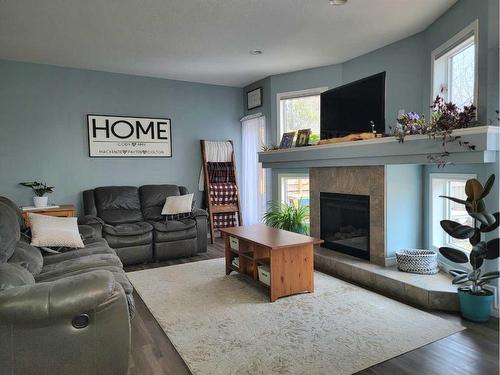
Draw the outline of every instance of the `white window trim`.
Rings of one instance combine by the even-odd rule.
[[[283,131],[281,124],[281,110],[280,101],[286,99],[298,98],[303,97],[310,96],[319,95],[329,89],[328,87],[320,87],[318,88],[313,88],[295,91],[286,92],[278,93],[276,95],[276,104],[277,122],[276,126],[277,130],[277,142],[279,145]]]
[[[309,178],[309,173],[278,173],[278,184],[279,188],[278,195],[279,202],[284,202],[284,198],[283,181],[284,178],[305,178],[305,177]]]
[[[476,108],[478,108],[478,82],[479,68],[478,64],[479,56],[479,22],[477,19],[465,28],[456,34],[450,39],[435,49],[431,53],[431,60],[430,105],[432,106],[435,98],[434,87],[434,66],[435,60],[448,52],[467,39],[473,36],[475,45],[474,68],[475,71],[474,76],[474,99],[473,103]],[[429,111],[429,119],[431,115],[431,108]],[[476,121],[478,115],[476,110]]]
[[[440,248],[433,243],[434,235],[433,205],[438,202],[444,202],[445,198],[439,198],[438,196],[434,196],[434,191],[432,183],[433,179],[452,179],[467,180],[473,178],[477,178],[477,174],[463,173],[429,173],[429,190],[428,211],[429,209],[428,231],[429,235],[428,240],[428,248],[436,251]],[[450,263],[450,262],[440,255],[439,256],[439,263],[447,270],[454,268],[458,268],[469,269],[468,265],[461,264],[459,265]],[[444,243],[439,246],[446,246]]]

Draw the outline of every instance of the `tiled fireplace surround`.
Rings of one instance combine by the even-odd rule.
[[[391,186],[386,186],[388,179],[394,183],[394,175],[398,184],[403,184],[400,177],[406,180],[408,176],[402,177],[405,167],[388,168],[384,166],[351,166],[347,167],[327,167],[309,168],[310,180],[311,236],[320,237],[320,192],[361,195],[366,195],[370,197],[370,262],[365,260],[351,257],[329,249],[319,248],[315,249],[315,267],[319,270],[361,285],[388,296],[422,308],[455,311],[459,310],[456,288],[452,286],[451,281],[446,274],[442,273],[430,276],[405,273],[398,271],[395,265],[394,250],[394,244],[386,234],[386,205],[395,206],[406,204],[397,198],[395,202],[385,202],[386,199],[394,200],[394,192]],[[405,238],[411,241],[409,234],[403,228]],[[412,246],[407,243],[403,244],[399,243],[398,246]],[[410,179],[407,183],[413,184],[417,182]],[[405,220],[401,217],[396,217],[397,221]],[[401,230],[401,228],[395,228],[391,226],[391,230]]]
[[[336,167],[310,168],[310,181],[311,235],[320,238],[320,192],[360,195],[367,195],[370,199],[370,263],[381,265],[386,265],[385,242],[384,194],[385,188],[385,170],[383,166],[362,166],[358,167]]]

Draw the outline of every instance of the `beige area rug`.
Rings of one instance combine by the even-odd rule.
[[[206,374],[351,374],[460,331],[464,328],[440,318],[319,272],[315,272],[315,293],[292,296],[270,303],[265,289],[243,275],[225,276],[224,259],[211,260],[127,273],[135,288],[170,339],[192,372],[197,375]]]

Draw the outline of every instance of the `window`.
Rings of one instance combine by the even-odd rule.
[[[280,200],[284,203],[291,204],[297,204],[303,206],[309,206],[309,178],[308,174],[279,174],[280,186]]]
[[[456,35],[446,43],[432,52],[432,86],[433,88],[431,101],[438,95],[462,108],[466,105],[474,104],[477,108],[477,76],[478,68],[477,64],[478,48],[478,22],[476,21]]]
[[[458,203],[439,197],[440,195],[451,196],[461,199],[466,199],[465,190],[466,181],[471,178],[476,178],[476,175],[454,174],[436,174],[430,174],[430,195],[431,231],[430,229],[431,246],[437,249],[442,246],[447,246],[462,249],[460,250],[470,251],[472,247],[467,239],[463,240],[456,239],[448,235],[440,226],[440,221],[445,219],[455,221],[467,225],[473,225],[471,217],[467,213],[464,206]]]
[[[301,129],[311,129],[310,143],[319,140],[320,134],[320,94],[328,89],[325,87],[323,88],[284,93],[277,94],[278,118],[278,142],[280,141],[283,133]]]

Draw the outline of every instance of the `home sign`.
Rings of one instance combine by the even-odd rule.
[[[128,117],[116,116],[94,115],[88,114],[87,118],[89,146],[89,157],[172,157],[171,126],[170,119],[162,118]]]

